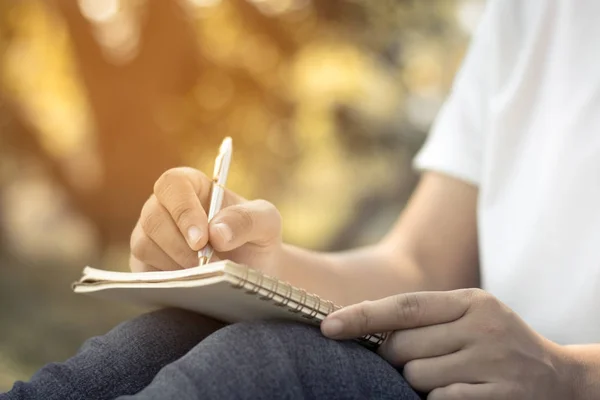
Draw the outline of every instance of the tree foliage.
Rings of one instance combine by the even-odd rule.
[[[391,225],[416,181],[409,165],[450,85],[468,38],[457,18],[461,0],[0,0],[0,245],[18,256],[9,262],[20,267],[19,274],[3,267],[0,292],[18,294],[16,282],[27,282],[27,262],[69,266],[61,271],[74,271],[69,254],[84,254],[87,263],[96,263],[114,248],[127,248],[129,234],[158,176],[168,168],[189,164],[210,172],[217,147],[224,136],[233,136],[234,156],[229,185],[248,198],[265,198],[277,204],[283,216],[285,240],[313,248],[339,249],[374,241]],[[63,286],[48,290],[49,280],[26,283],[43,289],[73,316],[77,313]],[[64,337],[65,349],[99,327],[84,317],[73,335]],[[43,361],[65,353],[58,351],[25,361],[24,374]],[[37,331],[53,330],[50,321],[23,320],[24,326]],[[0,319],[16,318],[25,313],[8,311]],[[12,282],[14,291],[3,290],[2,282]],[[15,328],[10,335],[20,337],[22,331]],[[125,258],[119,258],[120,268],[125,268]]]

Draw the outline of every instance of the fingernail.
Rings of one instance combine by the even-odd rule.
[[[202,235],[202,231],[197,227],[193,226],[188,229],[188,241],[190,245],[194,245],[198,242]]]
[[[224,223],[216,223],[214,227],[220,235],[221,235],[225,242],[230,242],[233,237],[233,233],[230,227]]]
[[[321,325],[321,329],[324,335],[330,337],[334,337],[342,333],[343,329],[343,323],[341,320],[334,318],[328,318],[323,321]]]

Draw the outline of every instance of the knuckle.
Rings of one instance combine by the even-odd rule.
[[[143,209],[140,219],[140,224],[143,231],[150,237],[155,236],[160,229],[164,221],[162,219],[160,214],[156,208],[149,205]]]
[[[475,307],[482,308],[491,308],[496,307],[498,303],[495,297],[488,292],[478,288],[474,288],[472,289],[467,289],[467,296]]]
[[[281,238],[282,232],[282,217],[277,208],[271,203],[262,199],[252,201],[250,205],[246,208],[250,211],[251,225],[247,228],[254,233],[253,242],[258,245],[268,245],[276,238]]]
[[[414,321],[414,323],[418,325],[420,321],[421,317],[423,313],[423,306],[418,295],[414,293],[405,293],[395,297],[395,304],[397,315],[402,318],[406,321]]]
[[[277,230],[279,233],[283,224],[283,220],[281,215],[278,209],[274,207],[273,208],[272,214],[273,216],[273,223]]]
[[[425,388],[421,378],[421,372],[420,361],[416,360],[406,363],[403,369],[403,374],[406,381],[414,388],[418,390],[424,390]]]
[[[384,358],[391,364],[395,366],[400,366],[404,364],[409,361],[409,357],[407,353],[408,347],[403,344],[402,335],[401,331],[395,331],[390,334],[382,344],[379,349],[380,355]]]
[[[504,336],[506,329],[504,325],[499,322],[490,319],[483,322],[479,325],[479,331],[486,336],[499,337]]]
[[[494,306],[498,303],[497,302],[496,298],[489,293],[482,290],[480,294],[479,292],[477,299],[478,298],[481,303],[486,306]]]
[[[254,219],[252,211],[245,207],[237,207],[232,210],[234,212],[239,228],[245,231],[251,231],[254,227]]]
[[[361,330],[369,329],[368,328],[371,324],[371,317],[368,308],[370,301],[364,301],[358,304],[356,315],[356,320]]]
[[[193,214],[193,211],[189,203],[184,201],[178,201],[171,209],[171,213],[173,218],[177,225],[181,227],[187,224],[190,220]]]
[[[274,222],[275,222],[279,225],[281,225],[282,217],[279,211],[275,205],[270,202],[266,200],[261,199],[256,201],[259,203],[261,209],[263,210],[271,216],[272,216]]]
[[[173,181],[177,181],[178,179],[182,179],[185,174],[183,168],[179,167],[177,168],[173,168],[169,169],[162,174],[157,180],[154,185],[154,193],[159,194],[165,193],[172,184]]]
[[[467,289],[462,289],[462,290],[465,294],[466,297],[471,300],[478,300],[486,297],[488,294],[487,292],[479,288],[469,288]]]

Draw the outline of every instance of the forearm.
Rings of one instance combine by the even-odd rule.
[[[277,273],[279,277],[341,305],[346,305],[360,302],[366,300],[372,300],[404,292],[418,291],[427,289],[426,280],[421,270],[411,259],[408,255],[392,255],[385,252],[383,248],[376,246],[367,247],[345,252],[332,253],[316,252],[285,245]]]
[[[430,290],[447,290],[479,286],[479,264],[476,217],[477,187],[451,177],[435,173],[425,173],[394,227],[377,245],[340,253],[321,253],[304,250],[290,246],[283,246],[282,256],[274,265],[280,265],[275,272],[280,277],[321,296],[343,305],[381,298],[400,293]]]
[[[587,400],[600,399],[600,344],[590,344],[588,345],[577,345],[565,346],[565,348],[569,362],[567,363],[569,370],[566,374],[568,380],[572,386],[574,395],[574,400]]]

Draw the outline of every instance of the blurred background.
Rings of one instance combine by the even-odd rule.
[[[410,163],[448,91],[484,5],[482,0],[0,0],[0,391],[7,390],[15,379],[26,379],[44,363],[68,358],[87,337],[101,333],[141,310],[73,295],[70,286],[85,265],[126,271],[130,233],[158,175],[169,168],[188,164],[209,172],[222,137],[233,136],[234,154],[228,186],[249,198],[265,198],[277,205],[283,216],[286,241],[320,250],[338,250],[374,242],[393,224],[417,180]]]

